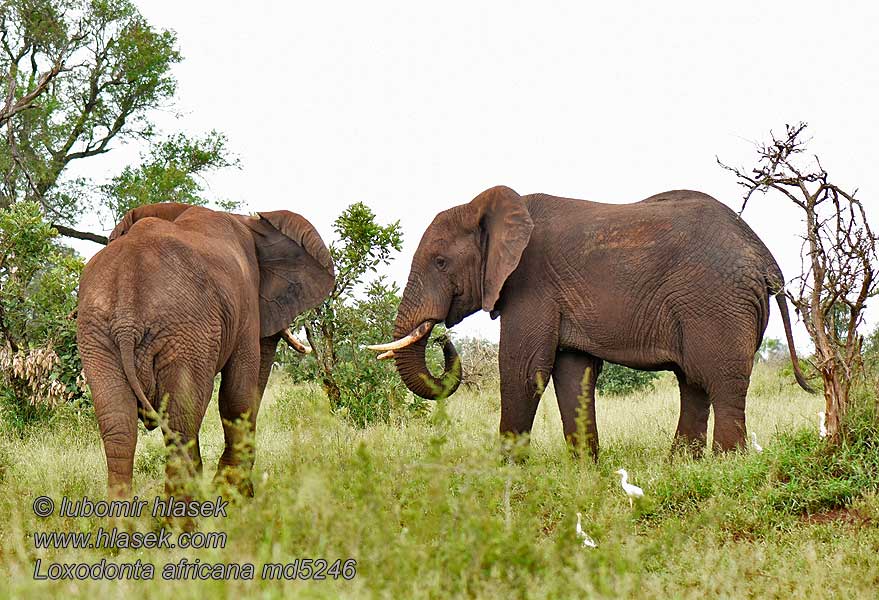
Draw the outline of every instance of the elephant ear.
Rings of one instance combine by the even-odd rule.
[[[244,218],[252,233],[258,258],[260,279],[259,289],[260,337],[268,337],[284,329],[301,313],[320,304],[334,287],[335,279],[331,255],[314,227],[302,216],[288,211],[258,212],[259,217]]]
[[[159,218],[168,221],[173,221],[181,214],[193,206],[188,204],[168,202],[144,205],[128,211],[110,234],[108,238],[108,243],[123,235],[128,232],[135,222],[141,219],[149,217]]]
[[[518,265],[522,254],[528,243],[533,229],[533,222],[522,198],[513,190],[504,186],[497,186],[482,193],[471,202],[477,210],[482,238],[483,264],[482,293],[482,307],[485,311],[493,312],[505,281]]]

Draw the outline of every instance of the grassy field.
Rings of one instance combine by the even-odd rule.
[[[572,459],[564,446],[552,389],[547,391],[538,413],[527,459],[511,464],[503,460],[496,432],[499,412],[498,394],[460,392],[425,417],[357,431],[331,414],[322,392],[273,380],[259,418],[254,499],[233,503],[226,518],[201,519],[199,531],[224,531],[229,538],[223,549],[84,550],[35,548],[34,531],[97,531],[104,518],[36,517],[31,507],[36,496],[102,499],[105,492],[105,464],[96,427],[88,417],[59,419],[22,440],[0,439],[0,596],[5,597],[111,597],[191,598],[214,597],[560,598],[593,597],[686,598],[876,598],[879,593],[879,504],[876,494],[879,448],[847,448],[834,455],[825,451],[817,435],[816,415],[822,401],[761,370],[753,378],[748,406],[748,422],[765,451],[693,460],[667,455],[678,413],[678,393],[672,377],[663,377],[654,391],[623,398],[601,398],[597,404],[602,453],[599,463]],[[157,568],[153,581],[33,581],[35,560],[47,563],[150,562]],[[304,558],[357,559],[353,580],[261,581],[261,565]],[[254,563],[254,581],[162,581],[162,565],[184,559],[206,563]],[[135,494],[151,499],[163,490],[163,446],[158,432],[140,435],[135,467]],[[208,481],[222,448],[222,432],[213,404],[200,435]],[[614,471],[622,465],[647,496],[631,510]],[[576,511],[583,513],[585,530],[598,542],[597,550],[582,547],[575,535]],[[150,516],[128,524],[143,532],[163,527]]]

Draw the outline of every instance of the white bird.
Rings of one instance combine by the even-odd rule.
[[[644,494],[643,490],[639,487],[628,483],[628,474],[626,470],[621,468],[615,472],[621,476],[621,486],[627,495],[630,503],[630,508],[633,504],[633,498],[642,498]]]
[[[824,411],[818,412],[819,420],[819,436],[822,438],[826,438],[827,434],[826,423],[826,416]]]
[[[762,453],[763,449],[757,441],[756,433],[753,431],[750,432],[751,438],[751,445],[753,449],[758,453]]]
[[[582,544],[584,547],[597,548],[597,543],[582,529],[581,520],[581,513],[577,512],[577,516],[576,533],[578,538],[582,539]]]

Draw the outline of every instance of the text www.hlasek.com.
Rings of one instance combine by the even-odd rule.
[[[225,532],[182,532],[176,535],[176,540],[173,533],[163,528],[158,532],[125,532],[114,528],[107,530],[100,528],[96,533],[86,532],[37,532],[33,534],[35,547],[39,549],[50,548],[70,548],[75,549],[98,548],[139,549],[166,548],[185,548],[204,549],[225,548],[227,537]]]

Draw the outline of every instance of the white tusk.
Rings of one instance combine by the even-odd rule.
[[[376,356],[378,360],[381,360],[390,359],[395,357],[394,350],[390,350]]]
[[[312,349],[301,342],[292,335],[288,328],[284,328],[281,333],[284,340],[294,349],[298,352],[304,354],[308,354],[312,352]]]
[[[404,348],[416,342],[430,332],[433,326],[433,321],[428,320],[422,323],[408,335],[404,337],[389,343],[366,346],[371,350],[383,352],[396,350]]]

